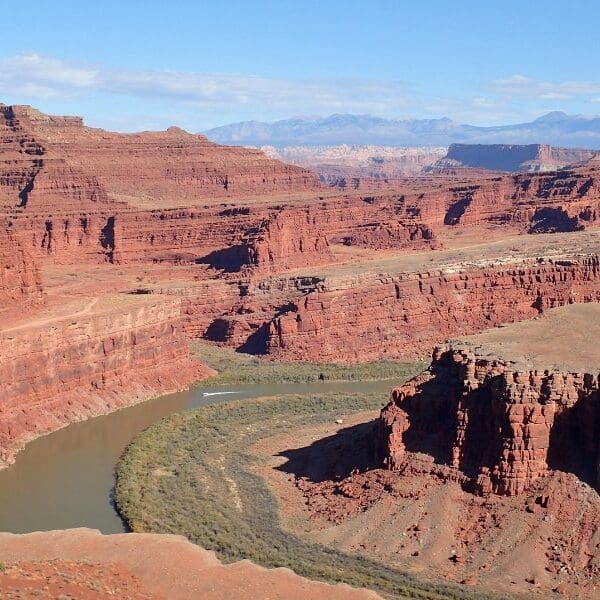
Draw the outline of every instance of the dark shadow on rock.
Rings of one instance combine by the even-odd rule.
[[[459,224],[462,217],[472,202],[472,195],[468,195],[453,203],[449,208],[444,218],[444,225],[455,225]]]
[[[241,346],[236,349],[237,352],[255,355],[263,355],[267,354],[267,344],[269,333],[269,323],[265,322],[256,329],[246,340]]]
[[[544,233],[567,232],[572,232],[580,230],[583,228],[579,223],[577,217],[570,217],[561,207],[544,207],[538,208],[531,219],[529,233]]]
[[[276,468],[281,471],[293,475],[297,478],[306,478],[314,483],[326,481],[336,481],[344,479],[352,473],[357,471],[362,472],[380,467],[380,463],[376,460],[374,440],[377,420],[372,421],[341,429],[336,434],[320,439],[305,447],[282,451],[277,455],[287,458],[287,462]]]
[[[222,270],[226,272],[239,272],[247,262],[248,258],[246,245],[235,245],[230,247],[214,251],[202,257],[196,259],[196,264],[206,264],[214,268]]]
[[[550,469],[571,473],[594,488],[600,489],[600,480],[598,476],[598,440],[600,436],[600,426],[599,393],[595,392],[581,399],[571,407],[565,408],[555,416],[554,423],[550,433],[548,456],[548,465]]]

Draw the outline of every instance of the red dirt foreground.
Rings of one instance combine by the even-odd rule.
[[[0,559],[5,567],[0,573],[0,595],[5,599],[36,598],[76,598],[80,600],[104,599],[110,597],[128,600],[251,600],[258,598],[268,598],[272,600],[376,600],[381,597],[372,591],[354,589],[346,585],[331,585],[307,580],[286,569],[265,569],[245,560],[224,566],[212,553],[192,544],[181,536],[150,534],[127,534],[103,536],[97,531],[86,529],[20,534],[0,533]]]

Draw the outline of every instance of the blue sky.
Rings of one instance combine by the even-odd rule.
[[[38,0],[32,3],[12,2],[4,7],[5,22],[0,40],[0,102],[27,103],[56,114],[82,114],[89,124],[118,130],[159,129],[174,124],[196,131],[238,120],[273,120],[294,116],[350,112],[392,117],[445,117],[476,124],[501,124],[529,120],[551,110],[590,114],[600,114],[600,4],[591,0],[553,1],[470,1],[314,0],[126,1]]]

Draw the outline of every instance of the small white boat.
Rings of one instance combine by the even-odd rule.
[[[219,391],[217,392],[204,392],[203,391],[202,396],[214,396],[221,395],[238,394],[241,392],[237,391]]]

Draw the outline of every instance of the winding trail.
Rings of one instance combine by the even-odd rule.
[[[93,297],[84,308],[78,311],[70,313],[39,319],[28,321],[12,327],[0,329],[0,335],[3,334],[25,329],[41,326],[66,319],[78,317],[90,313],[93,307],[95,306],[99,299],[98,297]]]

